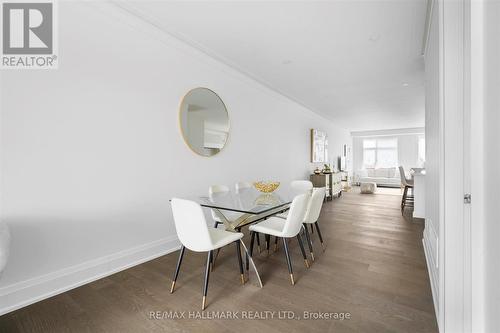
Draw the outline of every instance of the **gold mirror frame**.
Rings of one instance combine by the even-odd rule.
[[[229,140],[230,132],[231,128],[231,124],[228,110],[223,100],[217,93],[210,89],[205,87],[195,87],[197,88],[190,89],[182,98],[179,104],[178,111],[178,121],[180,133],[186,146],[195,154],[204,157],[211,157],[216,155],[220,153],[226,146]],[[228,127],[227,136],[222,147],[215,153],[211,155],[206,155],[199,152],[191,145],[183,128],[182,120],[183,106],[186,99],[192,92],[196,90],[200,90],[201,89],[206,90],[213,94],[220,102],[224,108],[227,117]]]

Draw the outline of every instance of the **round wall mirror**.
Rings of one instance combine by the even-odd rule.
[[[216,93],[209,89],[205,88],[195,88],[187,93],[182,100],[180,107],[180,123],[182,134],[187,145],[196,153],[203,156],[212,156],[220,152],[227,142],[230,126],[228,112],[222,100]]]

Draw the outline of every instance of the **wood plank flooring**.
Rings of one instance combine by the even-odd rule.
[[[312,234],[316,260],[309,270],[305,268],[296,240],[290,242],[296,285],[291,285],[282,246],[268,256],[265,251],[254,257],[265,287],[259,288],[253,273],[245,285],[241,285],[234,245],[224,248],[217,259],[215,269],[211,274],[205,316],[214,315],[223,311],[235,311],[240,320],[222,319],[167,318],[151,319],[151,312],[167,313],[171,311],[185,311],[186,316],[199,314],[205,261],[207,256],[186,251],[174,294],[169,294],[171,278],[177,258],[176,252],[67,292],[0,317],[0,332],[260,332],[437,332],[437,328],[425,259],[421,241],[423,228],[422,222],[412,222],[409,211],[403,218],[400,212],[400,196],[383,194],[360,195],[355,188],[340,198],[324,204],[319,224],[327,247],[323,253],[316,233]],[[351,314],[349,319],[340,320],[328,319],[304,320],[303,311]],[[243,312],[264,317],[266,311],[274,311],[274,319],[241,319]],[[294,319],[280,319],[278,314],[294,314]]]

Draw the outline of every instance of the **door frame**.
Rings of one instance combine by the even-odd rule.
[[[483,203],[483,134],[482,96],[483,90],[483,38],[482,34],[483,16],[483,0],[460,0],[456,1],[438,0],[436,4],[439,12],[440,60],[440,111],[442,121],[440,131],[441,152],[440,161],[440,197],[439,262],[441,262],[439,273],[439,307],[438,322],[441,332],[484,332],[484,284],[482,207]],[[471,204],[464,203],[464,196],[467,192],[472,195]]]

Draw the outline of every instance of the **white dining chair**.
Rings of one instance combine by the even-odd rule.
[[[262,222],[252,225],[249,229],[251,233],[250,256],[252,256],[254,240],[257,233],[261,233],[267,235],[274,236],[282,239],[289,271],[291,283],[293,286],[295,283],[291,259],[287,241],[290,238],[297,237],[304,260],[305,265],[308,269],[309,265],[300,234],[305,215],[310,194],[306,193],[296,196],[293,200],[290,207],[288,215],[284,223],[282,219],[275,217],[268,218]]]
[[[244,189],[252,188],[253,185],[251,183],[247,182],[239,182],[235,184],[235,189],[237,193]]]
[[[211,197],[214,195],[216,195],[224,193],[228,193],[230,190],[228,186],[224,185],[211,185],[209,188],[208,193],[209,191],[209,197]],[[212,217],[215,222],[214,227],[217,229],[219,224],[223,224],[221,218],[217,215],[216,211],[212,209],[211,212]]]
[[[214,196],[219,195],[229,194],[230,190],[227,185],[211,185],[208,190],[210,199]],[[237,212],[229,211],[225,211],[224,214],[225,219],[230,223],[234,222],[243,215]],[[211,214],[214,221],[214,228],[218,228],[220,224],[223,225],[223,221],[222,221],[220,216],[215,212],[217,211],[211,208]],[[215,262],[219,255],[221,249],[218,249],[215,255],[212,259],[212,270],[215,266]]]
[[[322,188],[314,188],[310,199],[308,205],[306,213],[303,224],[306,238],[309,248],[312,261],[315,260],[314,256],[312,239],[309,233],[307,226],[310,225],[312,230],[314,224],[324,252],[325,248],[323,238],[319,227],[318,220],[320,215],[326,192],[326,190],[323,186]]]
[[[311,181],[305,180],[295,180],[290,183],[290,190],[292,195],[294,196],[305,193],[312,193],[313,185]],[[285,219],[287,218],[288,211],[284,212],[276,215],[277,217]],[[277,239],[275,239],[274,251],[277,251],[278,245]],[[267,237],[266,239],[266,248],[269,253],[269,242]]]
[[[210,267],[213,256],[213,251],[232,243],[236,243],[236,247],[242,282],[244,283],[243,269],[243,265],[241,256],[240,241],[243,236],[242,233],[227,231],[208,227],[202,208],[198,203],[188,200],[173,198],[171,203],[175,225],[178,237],[182,245],[180,251],[176,268],[174,274],[170,292],[173,293],[180,269],[185,250],[185,248],[195,252],[207,252],[207,258],[205,270],[205,277],[203,289],[202,310],[205,309]]]
[[[404,211],[404,210],[406,206],[408,206],[412,207],[413,206],[413,192],[410,196],[407,192],[411,189],[413,191],[413,179],[407,179],[406,176],[403,166],[399,166],[400,177],[402,186],[404,186],[404,189],[401,204],[401,211],[403,215]]]
[[[296,195],[297,195],[309,192],[309,193],[313,190],[313,185],[311,181],[305,180],[295,180],[290,183],[290,187],[295,196]]]
[[[236,193],[240,193],[242,190],[249,189],[253,187],[253,184],[249,182],[245,182],[243,181],[235,184]],[[257,234],[257,245],[259,253],[261,253],[261,249],[260,238]]]

